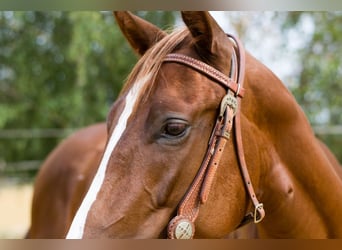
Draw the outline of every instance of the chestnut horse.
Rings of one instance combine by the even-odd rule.
[[[135,50],[142,55],[110,113],[107,122],[108,138],[99,167],[83,183],[76,179],[68,183],[90,187],[82,202],[78,196],[69,200],[73,211],[81,203],[67,234],[68,238],[90,237],[143,238],[220,238],[251,219],[257,224],[259,237],[276,238],[334,238],[342,236],[342,227],[339,222],[342,215],[342,184],[339,164],[327,149],[318,142],[305,116],[293,97],[276,76],[248,53],[245,61],[243,48],[235,38],[228,37],[207,12],[182,12],[186,28],[168,34],[151,24],[127,12],[118,12],[115,17],[124,35]]]

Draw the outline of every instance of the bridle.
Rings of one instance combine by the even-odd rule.
[[[168,223],[168,238],[175,239],[192,239],[195,233],[195,228],[194,224],[199,212],[200,205],[206,203],[214,178],[215,174],[220,162],[226,143],[230,138],[231,131],[233,127],[233,123],[235,120],[235,134],[237,149],[238,162],[245,186],[252,201],[254,206],[254,211],[247,214],[237,228],[250,222],[258,223],[264,218],[265,214],[262,204],[258,200],[251,182],[246,163],[243,149],[240,120],[240,103],[245,91],[243,87],[245,68],[245,53],[240,41],[232,35],[227,35],[234,43],[234,52],[232,57],[231,78],[206,63],[182,54],[169,54],[165,57],[164,62],[172,63],[178,63],[189,67],[209,77],[227,89],[227,93],[222,99],[218,116],[209,141],[208,149],[196,176],[179,205],[176,216]]]

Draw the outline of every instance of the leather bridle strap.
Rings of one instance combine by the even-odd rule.
[[[261,222],[265,216],[265,212],[263,206],[263,204],[259,202],[256,196],[249,174],[245,158],[242,140],[241,127],[241,112],[239,112],[241,107],[241,98],[238,98],[238,111],[235,117],[235,135],[239,164],[241,172],[246,188],[254,206],[254,211],[247,214],[237,228],[238,228],[252,221],[255,223]],[[244,81],[245,65],[245,52],[241,43],[239,39],[231,35],[227,35],[235,42],[235,50],[240,58],[238,70],[238,78],[237,82],[243,86]]]
[[[185,195],[179,205],[176,217],[171,220],[168,226],[168,238],[175,239],[192,239],[195,232],[195,228],[194,223],[198,215],[200,205],[206,202],[213,182],[216,171],[221,159],[226,143],[230,138],[231,131],[233,126],[234,117],[238,122],[235,127],[237,147],[240,169],[249,194],[255,207],[253,215],[254,221],[256,223],[261,221],[265,214],[261,203],[258,202],[249,176],[245,161],[242,144],[240,120],[240,115],[238,111],[240,100],[236,99],[243,97],[244,93],[243,83],[244,77],[244,52],[240,43],[236,38],[228,35],[235,43],[232,64],[232,70],[233,80],[211,66],[193,58],[179,54],[170,54],[165,57],[164,62],[176,62],[190,67],[201,73],[206,75],[227,88],[227,95],[222,99],[218,117],[210,138],[207,152],[196,176],[193,182]],[[249,213],[242,222],[249,221],[250,215]]]
[[[230,89],[240,97],[242,98],[243,97],[245,92],[244,88],[240,85],[238,85],[236,81],[234,81],[230,78],[221,72],[217,70],[211,66],[203,62],[188,56],[182,54],[178,54],[173,53],[169,54],[168,54],[164,60],[164,62],[174,62],[182,64],[190,67],[207,76],[211,78],[220,84],[227,89]]]

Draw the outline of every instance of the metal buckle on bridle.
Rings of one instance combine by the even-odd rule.
[[[228,141],[230,138],[230,130],[232,129],[227,129],[228,123],[232,123],[235,115],[237,111],[238,102],[237,99],[231,91],[227,91],[229,92],[222,98],[220,106],[220,110],[218,118],[218,121],[222,121],[224,120],[222,129],[220,134],[218,135],[227,139]],[[227,108],[229,108],[231,112],[227,113]]]
[[[262,209],[263,207],[263,203],[260,203],[256,205],[255,208],[253,217],[254,219],[254,223],[256,224],[262,221],[264,217],[265,216],[263,216],[259,213],[259,209]]]
[[[229,93],[225,95],[221,101],[219,117],[223,117],[224,114],[228,106],[234,110],[234,115],[236,114],[237,110],[237,106],[238,104],[237,99],[233,94]]]

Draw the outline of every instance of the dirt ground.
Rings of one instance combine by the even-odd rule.
[[[33,189],[32,188],[32,184],[19,184],[21,185],[2,184],[0,187],[0,239],[14,239],[23,238],[27,231],[29,226],[30,214],[30,208],[32,196]]]

